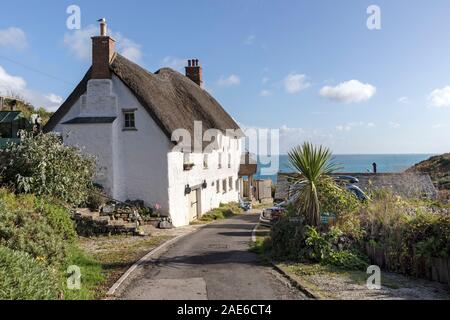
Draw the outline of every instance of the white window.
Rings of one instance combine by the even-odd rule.
[[[221,169],[222,167],[222,153],[218,153],[218,169]]]
[[[227,181],[225,178],[222,182],[223,188],[223,193],[226,193],[227,191]]]
[[[231,168],[231,164],[232,160],[231,154],[228,154],[228,168]]]
[[[124,120],[124,127],[123,125],[124,130],[134,130],[136,129],[135,118],[135,113],[136,109],[125,109],[123,110]]]
[[[208,169],[208,154],[204,154],[203,159],[203,167],[204,169]]]
[[[231,177],[229,177],[229,190],[233,190],[233,178]]]
[[[220,182],[218,179],[216,182],[216,192],[219,193],[220,193]]]

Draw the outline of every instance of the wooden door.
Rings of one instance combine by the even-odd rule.
[[[198,194],[199,190],[192,190],[190,194],[188,196],[189,213],[189,217],[190,221],[193,221],[197,219],[198,217],[199,204],[198,199]]]

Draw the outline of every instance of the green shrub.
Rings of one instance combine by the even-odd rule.
[[[369,243],[371,247],[376,246],[378,250],[382,250],[387,254],[388,270],[413,275],[416,258],[447,258],[450,254],[450,216],[434,212],[423,202],[415,201],[407,201],[387,191],[378,191],[372,201],[362,208],[357,214],[363,236],[360,242],[362,247]]]
[[[295,222],[290,218],[284,217],[272,227],[270,240],[270,244],[265,244],[265,248],[270,248],[272,257],[281,260],[286,260],[319,263],[326,265],[331,265],[350,270],[364,270],[368,264],[368,259],[356,251],[352,251],[340,248],[339,243],[344,235],[338,228],[332,228],[326,233],[321,233],[315,228],[309,226],[305,226],[301,223]]]
[[[77,148],[69,146],[65,146],[55,134],[37,134],[21,132],[21,143],[9,145],[2,153],[2,168],[3,172],[2,183],[3,184],[12,188],[17,192],[26,193],[33,193],[37,195],[47,195],[55,197],[73,205],[84,203],[89,193],[95,168],[95,161],[93,157],[81,153]]]
[[[93,211],[97,211],[104,205],[105,205],[107,201],[106,197],[101,194],[101,190],[97,188],[92,188],[87,198],[86,203],[87,207],[91,210]]]
[[[75,238],[75,233],[73,223],[70,219],[69,214],[67,210],[42,199],[37,198],[31,195],[14,195],[4,190],[0,190],[0,245],[4,246],[17,251],[23,251],[29,254],[34,258],[44,262],[49,265],[60,265],[65,259],[68,247]]]
[[[44,264],[39,262],[27,253],[12,250],[0,245],[0,300],[42,300],[57,299],[60,291],[58,285],[58,275]]]
[[[283,217],[272,228],[270,237],[271,241],[272,254],[274,258],[279,259],[293,260],[297,260],[301,258],[301,254],[300,249],[305,246],[306,232],[305,226],[301,223],[292,222],[290,217]]]

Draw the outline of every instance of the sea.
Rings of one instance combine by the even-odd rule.
[[[376,154],[372,155],[364,154],[356,155],[334,155],[333,160],[340,168],[339,172],[346,173],[363,173],[372,172],[373,170],[372,164],[377,163],[377,173],[397,173],[402,172],[414,165],[433,156],[433,154]],[[293,171],[289,166],[288,155],[279,155],[279,172],[288,173]],[[264,175],[260,172],[269,166],[262,163],[258,160],[258,171],[256,177],[259,179],[271,179],[276,183],[277,176],[276,174]]]

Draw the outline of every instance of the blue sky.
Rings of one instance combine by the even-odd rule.
[[[28,1],[2,2],[2,12],[10,12],[0,20],[0,91],[14,90],[35,104],[55,108],[71,91],[90,65],[89,36],[97,32],[96,19],[106,17],[113,36],[118,40],[119,50],[152,72],[163,66],[169,66],[182,71],[184,59],[198,57],[204,69],[205,86],[243,127],[280,129],[280,148],[282,153],[294,145],[306,140],[324,144],[337,153],[441,153],[450,151],[450,2],[445,0],[423,1],[390,0],[304,1],[231,1],[227,0],[179,1]],[[67,30],[67,7],[73,3],[81,8],[81,31]],[[368,30],[366,8],[373,3],[381,8],[381,30]]]

